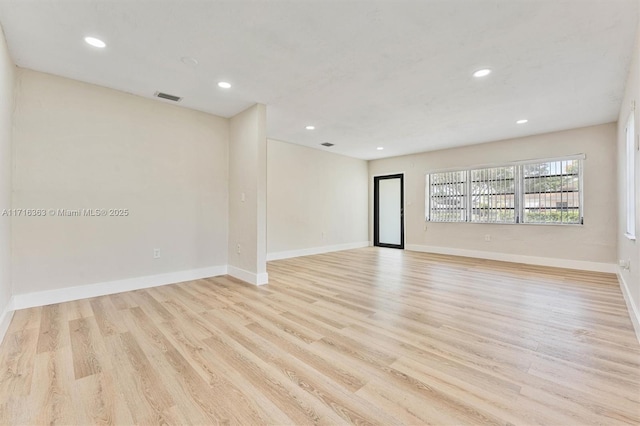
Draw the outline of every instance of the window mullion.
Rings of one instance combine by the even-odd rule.
[[[519,224],[523,222],[523,215],[524,196],[524,191],[523,172],[522,171],[523,165],[517,165],[514,174],[514,203],[515,223]]]
[[[472,189],[471,176],[471,170],[466,170],[466,197],[465,195],[466,203],[466,222],[472,222],[472,192],[471,187]]]
[[[584,225],[584,203],[583,198],[584,194],[583,179],[583,160],[578,160],[578,184],[579,206],[579,223]]]

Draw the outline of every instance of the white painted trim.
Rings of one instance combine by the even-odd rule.
[[[617,275],[624,298],[635,333],[638,340],[640,343],[640,312],[633,302],[631,297],[630,290],[622,274],[622,269],[618,267]]]
[[[609,273],[616,273],[616,265],[612,263],[604,263],[557,258],[539,257],[487,251],[462,249],[437,246],[427,246],[411,244],[405,246],[405,250],[457,256],[461,256],[509,262],[563,268]]]
[[[100,283],[36,292],[13,295],[13,308],[17,310],[33,307],[65,302],[123,292],[194,280],[227,274],[227,265],[211,267],[132,278]]]
[[[304,249],[271,253],[268,253],[266,257],[267,261],[271,261],[290,258],[319,254],[352,249],[361,248],[370,246],[370,241],[365,241],[363,242],[351,243],[327,246],[316,247]]]
[[[228,275],[254,285],[261,285],[268,284],[268,273],[261,273],[257,274],[234,266],[227,265]]]
[[[12,297],[7,304],[4,310],[0,316],[0,344],[1,344],[5,336],[8,329],[14,313],[15,311],[13,307],[14,305],[14,301]]]

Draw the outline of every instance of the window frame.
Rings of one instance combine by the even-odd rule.
[[[469,168],[467,172],[469,183],[469,187],[468,191],[470,199],[468,202],[469,206],[468,213],[469,223],[494,224],[512,224],[517,223],[518,213],[518,172],[519,168],[516,164],[498,165],[494,165],[487,167],[477,167]],[[473,173],[478,171],[499,169],[500,168],[513,168],[513,177],[509,179],[501,179],[500,182],[507,180],[513,180],[513,209],[509,208],[509,210],[513,210],[514,217],[512,221],[492,221],[474,220],[473,213],[474,209],[473,204],[473,199],[474,195],[473,190],[473,186],[474,182],[481,182],[473,180]],[[486,196],[490,198],[496,195],[507,195],[507,193],[498,194],[487,194]]]
[[[502,225],[539,225],[562,226],[582,226],[584,222],[584,171],[586,154],[575,154],[566,156],[515,161],[500,163],[493,163],[454,168],[429,170],[425,177],[425,222],[438,223],[460,223]],[[523,168],[527,165],[549,162],[568,161],[570,160],[579,160],[578,186],[579,206],[579,221],[566,223],[560,222],[523,222],[524,206],[524,187]],[[472,215],[471,174],[473,170],[507,167],[514,166],[514,222],[492,222],[472,221]],[[465,203],[467,209],[465,220],[451,221],[440,221],[431,219],[431,175],[446,172],[466,172],[467,191],[465,195],[467,199]]]
[[[466,175],[463,182],[459,182],[458,184],[463,184],[465,188],[462,200],[463,202],[463,208],[459,209],[462,214],[463,212],[464,220],[438,220],[433,222],[442,223],[463,223],[467,221],[468,217],[469,208],[468,203],[468,192],[469,188],[468,175]],[[464,170],[448,170],[446,171],[438,172],[427,174],[427,185],[428,189],[427,198],[425,202],[425,205],[428,213],[426,214],[430,217],[432,212],[431,207],[432,196],[431,193],[431,187],[433,186],[431,183],[431,175],[437,174],[454,173],[464,172]]]
[[[635,108],[632,108],[627,120],[625,131],[625,174],[626,178],[625,187],[625,237],[633,241],[636,241],[636,214],[637,216],[636,205],[635,177],[636,172],[635,168],[636,146],[635,117]]]
[[[581,158],[563,157],[558,157],[560,158],[529,161],[521,164],[520,170],[521,186],[520,208],[519,215],[520,223],[525,224],[540,224],[544,225],[548,224],[553,225],[582,225],[584,221],[583,210],[584,203],[583,200],[584,191],[583,186],[583,170],[584,164]],[[524,168],[529,165],[537,165],[547,163],[555,163],[569,161],[578,160],[578,222],[525,222],[526,196],[527,194],[524,187],[526,179],[530,178],[524,176]],[[560,192],[541,192],[544,193],[558,193],[562,194],[566,192],[560,190]],[[572,176],[568,174],[561,174],[555,175],[560,177],[567,176]],[[542,177],[554,177],[550,175],[546,175]]]

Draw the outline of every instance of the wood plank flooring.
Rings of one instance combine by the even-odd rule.
[[[48,424],[201,424],[406,424],[595,425],[640,424],[640,350],[615,276],[609,275],[373,248],[368,248],[272,262],[268,266],[270,285],[252,287],[227,276],[18,311],[0,348],[0,424],[19,425]]]

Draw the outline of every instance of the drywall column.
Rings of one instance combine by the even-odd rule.
[[[10,305],[11,293],[11,217],[2,215],[2,211],[11,209],[12,164],[11,160],[12,144],[12,119],[14,107],[14,89],[15,67],[9,55],[2,30],[0,27],[0,343],[5,333],[12,316],[12,309]]]
[[[229,151],[229,259],[228,274],[255,285],[267,284],[268,280],[266,269],[266,105],[257,104],[230,118]]]

